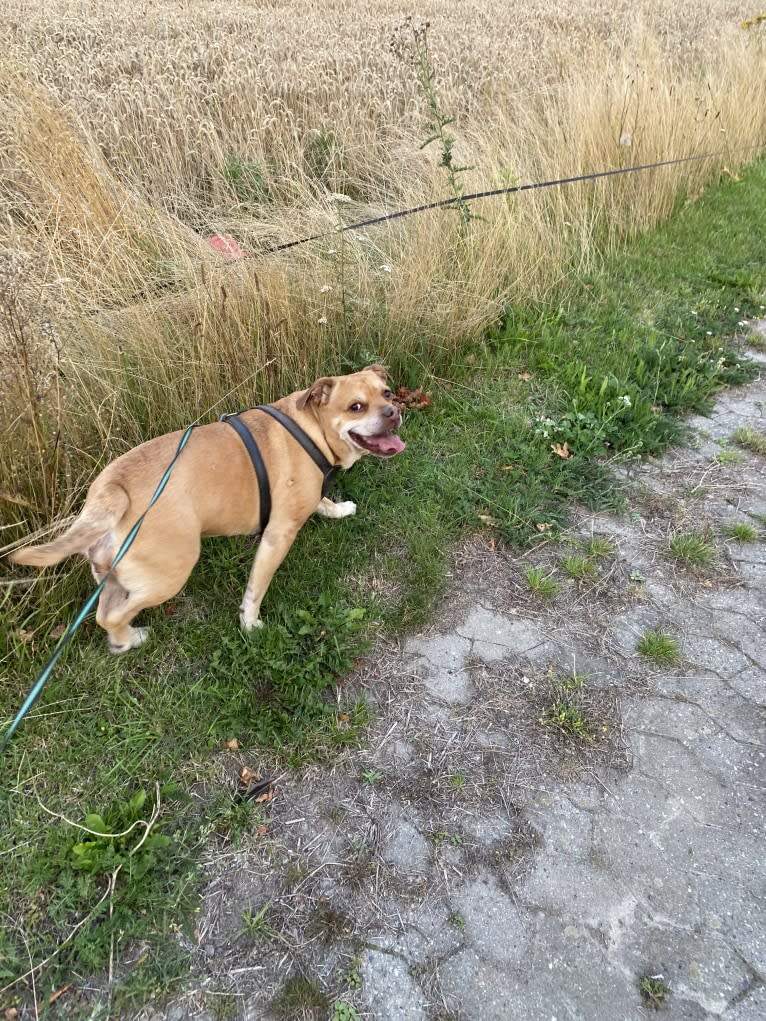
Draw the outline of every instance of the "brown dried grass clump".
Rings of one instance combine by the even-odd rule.
[[[691,0],[586,0],[559,11],[543,0],[488,0],[466,18],[466,5],[447,0],[430,10],[429,46],[441,108],[454,115],[455,161],[471,167],[460,177],[466,192],[721,149],[720,159],[483,202],[476,209],[484,218],[463,231],[453,210],[436,211],[344,236],[336,226],[449,195],[437,145],[422,149],[429,113],[412,58],[389,45],[402,11],[394,1],[254,4],[238,0],[136,6],[124,0],[0,0],[0,200],[9,215],[0,222],[0,252],[10,268],[0,315],[0,359],[14,358],[14,370],[2,373],[0,476],[0,519],[19,522],[19,532],[69,508],[106,448],[114,454],[145,437],[230,407],[268,398],[367,357],[420,362],[435,370],[500,316],[504,303],[539,298],[669,212],[681,186],[693,190],[724,164],[733,169],[766,135],[763,32],[739,27],[751,12],[746,4],[721,0],[702,6]],[[204,243],[207,234],[231,234],[253,259],[231,262]],[[324,239],[279,255],[268,254],[273,245],[321,232]]]

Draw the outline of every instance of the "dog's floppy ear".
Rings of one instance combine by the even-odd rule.
[[[379,376],[385,383],[389,378],[389,374],[386,369],[382,366],[378,364],[374,364],[366,367],[364,371],[368,371],[373,372]]]
[[[304,408],[309,401],[313,400],[320,404],[325,404],[329,399],[330,394],[335,384],[335,380],[331,377],[322,377],[315,382],[310,388],[300,395],[296,402],[296,406],[299,410]]]

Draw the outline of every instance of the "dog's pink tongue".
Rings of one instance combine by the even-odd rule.
[[[404,450],[406,445],[397,434],[391,434],[387,436],[375,438],[375,448],[383,455],[388,456],[392,456]]]

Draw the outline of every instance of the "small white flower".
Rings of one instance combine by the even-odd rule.
[[[327,324],[328,321],[326,316],[322,316],[317,320],[318,324],[323,325]]]
[[[331,197],[335,202],[348,204],[354,201],[349,197],[342,193],[331,193]]]
[[[337,250],[333,249],[328,249],[326,254],[329,255],[333,255],[337,254]]]
[[[365,236],[360,234],[354,234],[354,239],[358,241],[363,242],[367,240]]]
[[[320,293],[324,294],[330,292],[332,289],[331,285],[325,284],[320,289]]]
[[[734,309],[734,311],[738,313],[740,312],[740,308],[735,306]]]
[[[632,405],[630,397],[627,394],[620,397],[620,401],[622,402],[625,407],[631,407]]]
[[[742,320],[738,322],[738,326],[743,327],[747,326],[747,322],[743,320]]]
[[[696,316],[698,315],[697,311],[693,310],[691,310],[690,314],[694,316]]]
[[[392,267],[388,264],[383,264],[378,268],[382,271],[389,274],[392,272]]]
[[[712,336],[713,335],[712,331],[708,331],[710,330],[706,331],[706,335],[708,336]]]
[[[766,306],[762,305],[759,306],[760,310],[762,310],[766,309]]]
[[[632,134],[628,133],[623,133],[620,137],[619,141],[619,145],[625,147],[630,147],[632,144]]]

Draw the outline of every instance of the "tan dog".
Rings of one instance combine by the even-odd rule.
[[[196,428],[180,456],[166,488],[146,518],[132,546],[107,581],[99,599],[96,620],[106,631],[111,652],[120,653],[144,643],[148,629],[131,627],[131,621],[142,609],[158,605],[180,592],[199,557],[201,536],[252,534],[260,529],[259,488],[253,464],[242,440],[228,423],[219,422]],[[65,533],[51,543],[19,549],[9,556],[15,562],[43,567],[76,553],[86,554],[97,582],[102,580],[127,533],[147,506],[164,471],[176,452],[181,431],[147,441],[113,461],[93,482],[80,515]],[[267,471],[273,502],[271,516],[260,541],[240,609],[240,623],[245,630],[260,626],[259,607],[271,580],[301,528],[313,512],[336,518],[354,514],[357,506],[351,502],[334,503],[322,495],[322,472],[283,425],[261,411],[249,410],[239,416],[257,442]],[[331,464],[347,469],[366,453],[388,458],[405,448],[396,432],[402,419],[387,384],[387,371],[374,365],[352,375],[319,378],[309,389],[278,400],[274,405],[301,427]]]

